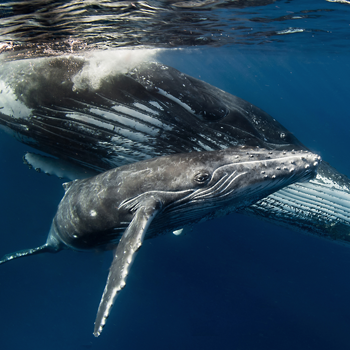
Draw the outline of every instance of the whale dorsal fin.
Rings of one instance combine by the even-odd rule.
[[[121,238],[117,247],[114,251],[114,256],[100,304],[98,310],[95,322],[94,334],[97,338],[99,336],[103,328],[117,294],[125,286],[128,273],[135,256],[135,254],[142,244],[146,232],[150,224],[161,208],[161,203],[153,197],[149,198],[139,206],[132,220]]]

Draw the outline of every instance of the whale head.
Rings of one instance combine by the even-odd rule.
[[[130,184],[142,189],[145,196],[162,192],[163,213],[169,213],[168,218],[165,214],[164,228],[158,228],[155,230],[170,229],[183,225],[188,221],[195,221],[208,213],[212,216],[219,216],[219,211],[223,214],[245,207],[292,183],[307,181],[315,177],[321,157],[308,151],[275,151],[257,148],[235,147],[219,151],[199,152],[173,155],[154,159],[143,162],[147,167],[149,176],[140,176],[134,171],[130,178]],[[136,205],[134,195],[124,199],[122,205],[130,208]],[[137,195],[137,202],[142,199]]]

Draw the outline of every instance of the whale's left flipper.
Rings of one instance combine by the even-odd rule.
[[[131,263],[132,263],[136,252],[141,246],[147,230],[150,224],[159,211],[161,206],[159,202],[153,198],[147,201],[147,203],[138,204],[136,214],[125,231],[117,247],[114,251],[114,256],[100,304],[98,310],[95,322],[94,333],[95,337],[99,336],[105,324],[114,301],[119,291],[124,288]]]

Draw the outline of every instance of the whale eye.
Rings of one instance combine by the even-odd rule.
[[[205,183],[210,177],[210,174],[206,172],[203,172],[199,173],[194,176],[194,180],[198,183],[201,184]]]

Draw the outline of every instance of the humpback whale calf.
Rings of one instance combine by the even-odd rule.
[[[156,236],[165,232],[177,230],[187,225],[239,210],[276,191],[297,181],[307,181],[314,177],[321,159],[316,155],[307,151],[282,151],[240,146],[218,151],[194,152],[159,157],[122,166],[102,173],[90,178],[64,183],[65,194],[59,205],[45,244],[37,248],[29,249],[6,255],[0,261],[0,265],[15,258],[46,252],[56,252],[62,249],[86,250],[98,247],[110,249],[114,245],[114,256],[103,295],[98,310],[95,323],[94,336],[99,336],[105,323],[117,294],[125,285],[127,275],[136,252],[145,238]]]

